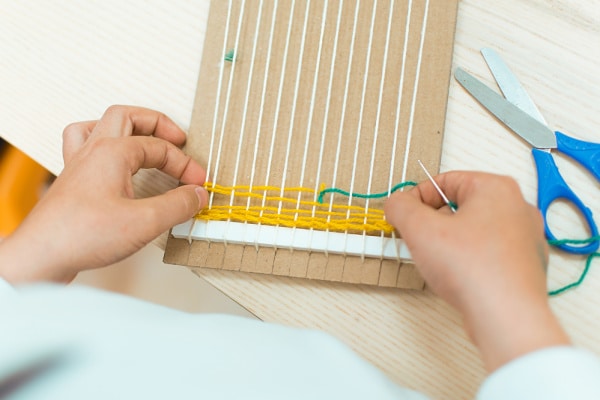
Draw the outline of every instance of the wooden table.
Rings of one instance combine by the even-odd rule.
[[[137,1],[71,2],[64,0],[32,5],[21,2],[0,1],[0,135],[55,173],[62,171],[61,132],[68,122],[98,118],[106,107],[114,103],[142,105],[164,111],[185,129],[189,126],[208,10],[208,1]],[[471,398],[485,374],[476,351],[463,332],[459,315],[428,291],[400,291],[206,270],[195,272],[265,321],[321,329],[334,334],[401,384],[424,391],[435,398]],[[489,82],[493,82],[478,51],[483,46],[492,46],[504,56],[534,98],[551,126],[586,140],[599,141],[600,114],[596,109],[600,99],[600,6],[599,2],[542,0],[462,0],[459,11],[454,61]],[[528,146],[513,135],[485,111],[453,80],[451,84],[441,170],[461,169],[497,172],[517,178],[527,199],[534,203],[536,186],[534,167]],[[600,326],[600,274],[593,268],[582,287],[550,301],[575,343],[600,353],[600,341],[595,338]],[[599,184],[577,167],[561,158],[558,163],[565,176],[596,215],[600,215]],[[583,267],[583,258],[552,254],[548,286],[555,287],[575,279]],[[586,236],[578,217],[566,206],[559,205],[553,208],[552,219],[556,234],[568,237]],[[171,187],[176,183],[151,171],[136,176],[138,194],[146,196]]]

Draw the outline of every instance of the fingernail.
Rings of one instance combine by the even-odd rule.
[[[195,190],[199,200],[199,209],[197,210],[201,210],[206,207],[208,200],[208,194],[207,190],[203,187],[202,186],[198,186]]]

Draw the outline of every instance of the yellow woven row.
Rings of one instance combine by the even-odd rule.
[[[383,211],[378,209],[371,209],[367,211],[364,207],[338,204],[324,204],[311,200],[299,200],[303,195],[314,198],[319,194],[313,189],[300,187],[286,188],[282,189],[274,186],[249,186],[245,185],[233,186],[224,186],[208,183],[204,185],[208,191],[217,194],[249,199],[260,199],[263,205],[257,206],[221,205],[213,205],[199,213],[196,218],[202,220],[227,220],[277,226],[292,227],[340,232],[352,231],[363,232],[382,232],[389,233],[394,229],[385,221]],[[296,198],[282,196],[282,192],[287,193],[296,192]],[[283,204],[294,204],[295,208],[283,207]],[[275,203],[280,204],[276,207],[270,204]],[[300,204],[309,208],[299,208]],[[274,192],[278,194],[269,195]]]

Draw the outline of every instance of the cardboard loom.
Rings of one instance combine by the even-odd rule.
[[[214,0],[211,5],[196,96],[186,152],[208,168],[209,180],[222,185],[265,185],[318,188],[323,184],[357,192],[384,192],[394,183],[406,180],[420,181],[426,178],[416,162],[420,159],[432,173],[439,171],[458,0],[302,1],[263,1],[228,1]],[[266,247],[210,241],[177,239],[170,235],[163,261],[173,264],[402,288],[423,288],[423,282],[412,264],[394,260]],[[238,199],[223,195],[214,195],[212,204],[256,204],[257,200]],[[352,203],[382,210],[385,199],[352,199]],[[333,193],[330,202],[348,203],[348,197]]]

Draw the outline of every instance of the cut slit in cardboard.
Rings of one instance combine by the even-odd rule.
[[[396,183],[407,180],[420,181],[426,178],[417,163],[419,158],[432,173],[439,170],[458,0],[301,1],[289,2],[261,1],[212,1],[191,125],[185,151],[207,168],[210,182],[224,186],[267,185],[281,188],[304,187],[319,190],[322,184],[362,193],[385,192]],[[172,264],[402,288],[423,288],[423,281],[412,265],[393,257],[374,257],[302,250],[285,247],[256,246],[253,242],[241,244],[171,237],[167,243],[164,261]],[[372,209],[383,209],[384,199],[360,199],[331,194],[325,202],[355,205]],[[265,200],[213,194],[210,205],[265,206]],[[391,241],[390,235],[369,232],[369,239]]]

